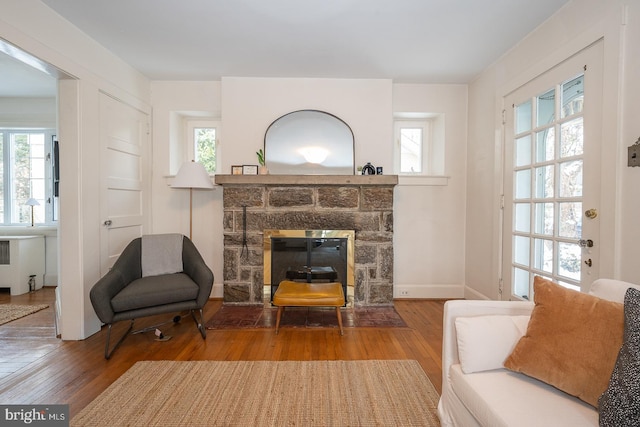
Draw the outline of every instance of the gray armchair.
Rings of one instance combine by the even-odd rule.
[[[164,274],[143,275],[143,249],[142,238],[137,238],[128,244],[114,264],[111,270],[94,285],[90,292],[90,300],[99,319],[108,326],[105,348],[105,358],[109,359],[112,354],[130,333],[140,332],[151,328],[132,332],[134,320],[138,318],[160,314],[186,311],[190,312],[203,339],[207,338],[204,326],[203,308],[209,298],[213,284],[213,273],[207,266],[196,248],[189,238],[179,235],[156,235],[172,237],[174,242],[182,236],[182,271]],[[110,351],[109,346],[112,324],[123,320],[131,320],[129,328]],[[174,322],[179,321],[181,317],[175,316]],[[196,316],[195,310],[199,312],[199,320]],[[159,248],[152,248],[157,252]]]

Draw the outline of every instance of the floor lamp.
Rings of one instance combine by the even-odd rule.
[[[190,193],[189,198],[189,238],[192,239],[192,213],[193,189],[205,189],[209,190],[214,188],[213,184],[209,175],[202,164],[194,161],[183,163],[173,181],[171,185],[172,188],[188,188]]]
[[[34,227],[34,208],[35,206],[39,206],[41,204],[34,198],[30,198],[26,201],[25,205],[26,205],[30,206],[31,210],[31,226]]]

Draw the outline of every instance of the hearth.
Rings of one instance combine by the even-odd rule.
[[[286,280],[305,282],[342,282],[346,306],[353,306],[354,264],[354,248],[355,232],[351,230],[264,230],[264,269],[265,295],[269,295],[271,301],[281,281]]]

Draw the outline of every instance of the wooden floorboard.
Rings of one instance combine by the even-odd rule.
[[[442,319],[444,300],[396,300],[395,307],[409,328],[345,328],[345,335],[341,337],[335,328],[317,329],[283,328],[277,336],[273,329],[235,330],[208,330],[206,340],[202,339],[190,317],[185,317],[177,324],[170,323],[160,328],[165,335],[173,337],[168,341],[158,342],[152,332],[129,336],[108,361],[104,359],[105,328],[96,334],[82,341],[63,341],[55,337],[53,306],[55,297],[53,288],[46,288],[37,292],[13,297],[0,293],[0,303],[32,304],[49,303],[50,307],[42,311],[0,326],[0,404],[69,404],[72,417],[139,360],[328,360],[409,359],[417,360],[440,393],[441,387]],[[172,318],[166,315],[136,320],[136,327],[150,326]],[[209,320],[222,304],[221,300],[210,300],[205,307],[205,321]],[[126,329],[127,321],[114,326],[113,338]]]

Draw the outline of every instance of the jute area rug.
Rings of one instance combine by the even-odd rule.
[[[416,360],[367,360],[363,361],[150,361],[138,362],[72,419],[71,426],[355,426],[440,426],[436,411],[439,395]]]
[[[0,325],[4,324],[44,309],[48,307],[48,304],[32,305],[1,304],[0,305]]]

